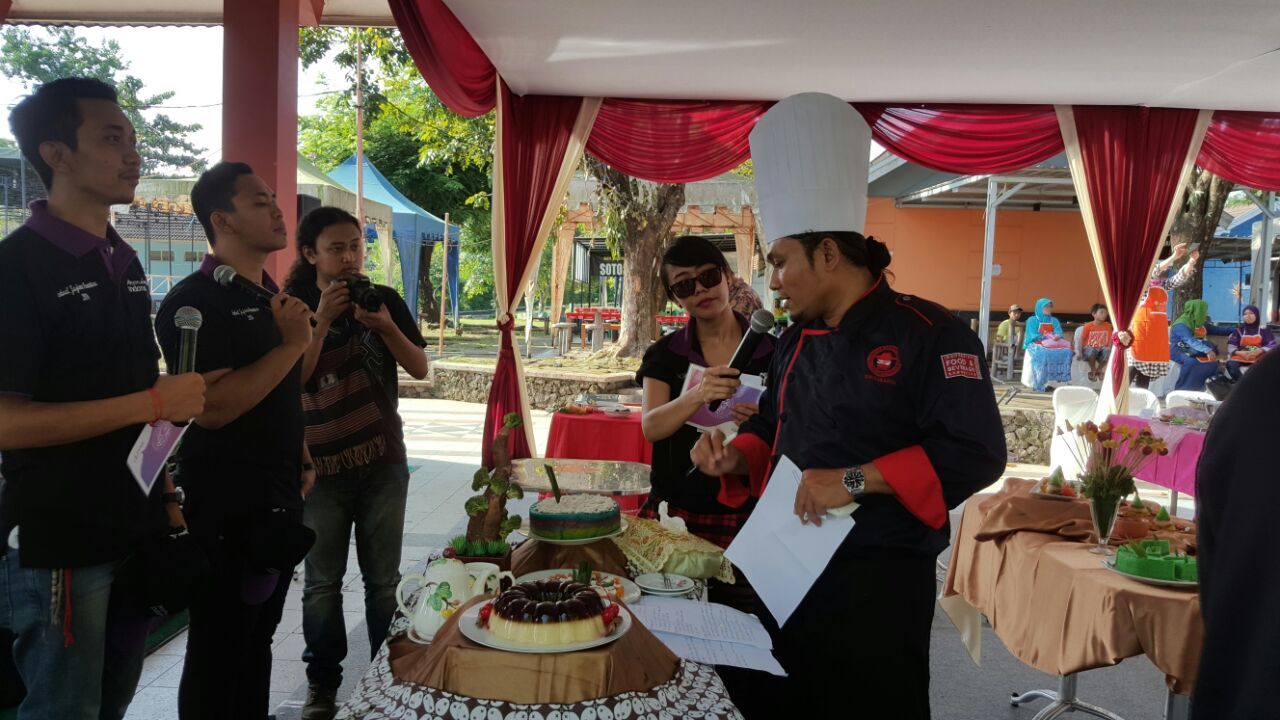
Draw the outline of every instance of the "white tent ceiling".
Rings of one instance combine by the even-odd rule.
[[[860,101],[1116,104],[1280,111],[1280,5],[1274,0],[891,0],[594,0],[445,0],[517,92],[659,98],[772,99],[813,89]],[[109,22],[218,22],[222,0],[15,0],[10,19]],[[387,0],[326,0],[325,23],[390,24]]]

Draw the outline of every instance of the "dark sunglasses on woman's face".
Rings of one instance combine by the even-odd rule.
[[[678,281],[670,285],[671,292],[678,299],[683,299],[695,294],[698,284],[707,290],[719,285],[723,278],[721,268],[713,267],[699,274],[695,277]]]

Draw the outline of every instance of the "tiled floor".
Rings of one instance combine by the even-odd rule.
[[[442,547],[465,520],[462,504],[470,494],[471,477],[479,463],[485,408],[477,405],[435,400],[402,399],[400,407],[411,465],[417,468],[411,473],[402,550],[402,569],[413,565],[433,551]],[[306,684],[305,664],[300,660],[305,644],[302,632],[302,581],[300,571],[291,582],[282,619],[274,640],[270,704],[281,720],[298,717]],[[169,720],[176,717],[177,695],[186,641],[185,631],[149,656],[126,720]],[[367,651],[367,642],[359,643],[364,633],[363,596],[354,543],[350,546],[348,566],[343,592],[343,605],[351,646],[347,675],[365,666],[359,654]],[[544,447],[550,421],[549,414],[537,412],[533,421],[539,447]]]

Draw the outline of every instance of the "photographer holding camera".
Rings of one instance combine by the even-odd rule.
[[[364,239],[360,221],[340,208],[320,206],[302,219],[297,232],[298,256],[285,289],[314,309],[317,326],[303,362],[303,407],[306,418],[306,439],[318,474],[317,484],[304,505],[304,522],[318,537],[306,559],[303,614],[309,694],[303,720],[328,720],[336,713],[335,698],[347,649],[341,593],[353,525],[365,591],[365,617],[372,654],[384,641],[396,604],[408,478],[407,458],[398,406],[397,364],[418,380],[429,371],[424,341],[412,312],[394,288],[373,284],[360,274],[364,258]]]

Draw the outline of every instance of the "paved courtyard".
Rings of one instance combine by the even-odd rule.
[[[470,480],[479,463],[485,406],[439,400],[403,399],[401,405],[411,469],[401,567],[407,569],[444,546],[448,539],[465,528],[464,501],[471,493]],[[1013,709],[1007,703],[1009,691],[1053,686],[1053,679],[1025,666],[1009,655],[991,631],[984,632],[983,668],[973,666],[945,615],[936,613],[932,649],[934,716],[937,720],[1031,719],[1038,706]],[[1080,689],[1082,697],[1120,713],[1127,720],[1155,720],[1163,715],[1163,676],[1144,658],[1134,658],[1114,668],[1082,674]],[[271,703],[278,720],[296,720],[300,715],[307,688],[302,652],[305,645],[302,633],[301,571],[294,576],[274,645]],[[170,720],[176,716],[177,693],[186,641],[185,631],[149,656],[128,720]],[[343,595],[348,634],[349,652],[340,700],[346,697],[368,662],[369,650],[364,628],[362,587],[352,543]],[[538,447],[544,448],[551,418],[546,412],[535,412],[533,420]],[[1047,469],[1036,466],[1012,466],[1007,475],[1014,477],[1041,477]],[[1144,498],[1167,503],[1158,489],[1143,489]],[[1184,500],[1182,515],[1192,511]],[[513,507],[518,513],[529,499]],[[958,509],[953,515],[953,526],[959,518]]]

